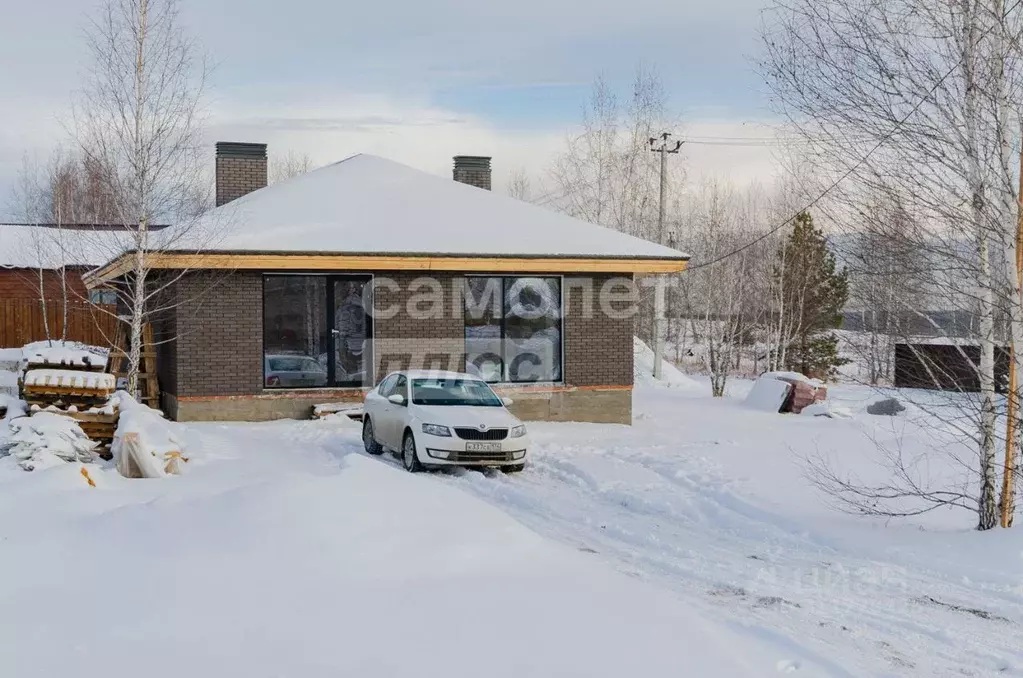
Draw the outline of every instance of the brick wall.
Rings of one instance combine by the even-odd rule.
[[[177,283],[178,304],[175,315],[177,335],[175,378],[178,396],[239,395],[256,394],[262,391],[262,275],[258,272],[203,272],[187,275]]]
[[[453,179],[457,182],[470,185],[487,190],[491,190],[491,182],[492,172],[490,163],[492,158],[484,156],[454,156]]]
[[[179,298],[174,318],[161,325],[161,330],[178,335],[174,346],[161,348],[160,362],[171,361],[171,366],[160,364],[162,389],[178,396],[219,396],[262,394],[262,274],[258,272],[202,273],[186,275],[175,287]],[[397,283],[398,290],[376,285],[377,308],[396,306],[400,311],[391,317],[377,317],[374,323],[374,355],[377,381],[390,371],[410,367],[464,370],[464,325],[461,313],[461,298],[452,292],[461,288],[463,276],[452,273],[441,273],[430,276],[442,285],[444,304],[440,312],[426,318],[412,318],[406,309],[413,296],[430,288],[413,288],[419,273],[380,273]],[[601,285],[613,276],[565,276],[563,287],[565,300],[563,373],[566,386],[631,386],[633,378],[632,318],[607,318],[594,298]]]
[[[465,362],[464,323],[460,310],[455,312],[455,289],[460,289],[463,277],[449,273],[437,273],[428,278],[440,282],[444,302],[441,311],[428,318],[413,318],[407,311],[409,303],[417,293],[426,293],[428,286],[414,286],[417,279],[427,280],[421,273],[390,272],[380,274],[396,282],[399,289],[393,291],[382,285],[375,285],[375,308],[384,309],[394,307],[401,310],[393,318],[379,317],[374,321],[376,374],[378,382],[391,371],[411,368],[430,368],[463,371]]]
[[[267,186],[267,161],[265,144],[250,144],[219,142],[217,146],[217,154],[215,163],[216,181],[216,205],[219,206],[254,191]]]
[[[565,276],[564,281],[564,376],[566,384],[576,386],[633,385],[633,318],[610,318],[601,310],[597,295],[603,284],[614,279],[631,284],[632,278],[609,274],[593,276]],[[629,302],[620,301],[610,305],[616,310],[624,308]]]

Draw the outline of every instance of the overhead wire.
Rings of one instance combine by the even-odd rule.
[[[818,195],[802,208],[766,232],[758,236],[749,242],[725,254],[708,261],[689,266],[687,270],[693,270],[710,266],[737,255],[770,237],[792,222],[801,214],[816,206],[819,202],[829,195],[846,179],[859,169],[867,160],[896,134],[911,117],[915,114],[963,63],[963,58],[960,58],[921,98],[906,114],[898,120],[892,129],[873,145],[867,153],[830,184]],[[1003,12],[1003,19],[1023,4],[1023,0],[1017,0],[1012,6]],[[989,27],[981,36],[987,36],[994,27]]]

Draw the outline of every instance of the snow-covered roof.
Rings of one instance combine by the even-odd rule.
[[[226,235],[205,250],[240,252],[318,253],[524,257],[631,258],[685,260],[687,254],[530,204],[421,171],[381,157],[362,154],[251,193],[207,213],[197,225],[200,233],[223,229]]]
[[[0,268],[58,268],[62,266],[95,267],[113,259],[128,248],[131,238],[127,230],[102,230],[59,228],[43,226],[0,224]]]

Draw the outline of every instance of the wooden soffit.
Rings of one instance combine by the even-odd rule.
[[[452,271],[492,273],[602,273],[661,274],[680,272],[686,268],[687,261],[683,259],[631,258],[519,257],[407,255],[269,253],[195,253],[156,252],[147,254],[147,267],[151,269],[198,270],[336,271]],[[135,255],[127,253],[105,265],[82,276],[86,285],[91,288],[115,279],[132,270]]]

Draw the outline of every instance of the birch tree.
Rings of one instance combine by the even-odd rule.
[[[216,230],[195,219],[208,203],[208,187],[203,177],[199,145],[201,121],[200,101],[208,71],[198,47],[184,32],[180,24],[177,0],[107,0],[86,31],[92,62],[74,112],[75,135],[86,160],[109,170],[105,177],[119,223],[124,225],[124,247],[131,259],[130,270],[113,284],[124,314],[120,319],[128,325],[128,391],[135,395],[138,391],[144,325],[159,309],[161,298],[174,279],[152,275],[152,254],[162,249],[185,248],[199,251]],[[175,226],[155,232],[153,226],[161,221]]]
[[[758,228],[762,226],[755,194],[743,193],[719,180],[703,183],[697,192],[687,197],[683,220],[684,247],[695,253],[691,269],[680,277],[680,291],[683,302],[681,312],[690,326],[694,344],[690,349],[700,359],[703,368],[710,377],[712,397],[723,397],[729,377],[742,369],[745,348],[751,347],[754,331],[763,319],[764,306],[755,301],[758,283],[765,277],[761,262],[762,248],[744,248],[733,256],[722,256],[739,249],[758,235]]]
[[[926,253],[929,261],[956,275],[957,284],[968,291],[977,323],[975,339],[980,348],[978,406],[972,417],[978,460],[973,464],[979,529],[988,529],[996,525],[996,401],[994,371],[997,314],[1007,317],[1006,334],[1012,345],[1023,348],[1020,326],[1021,308],[1015,266],[1015,174],[1010,152],[1023,98],[1023,69],[1016,40],[1023,27],[1021,2],[1008,6],[1002,0],[776,0],[765,25],[766,58],[763,67],[778,107],[804,141],[818,173],[843,182],[829,197],[837,219],[851,219],[866,192],[893,190],[918,219],[905,244]]]

